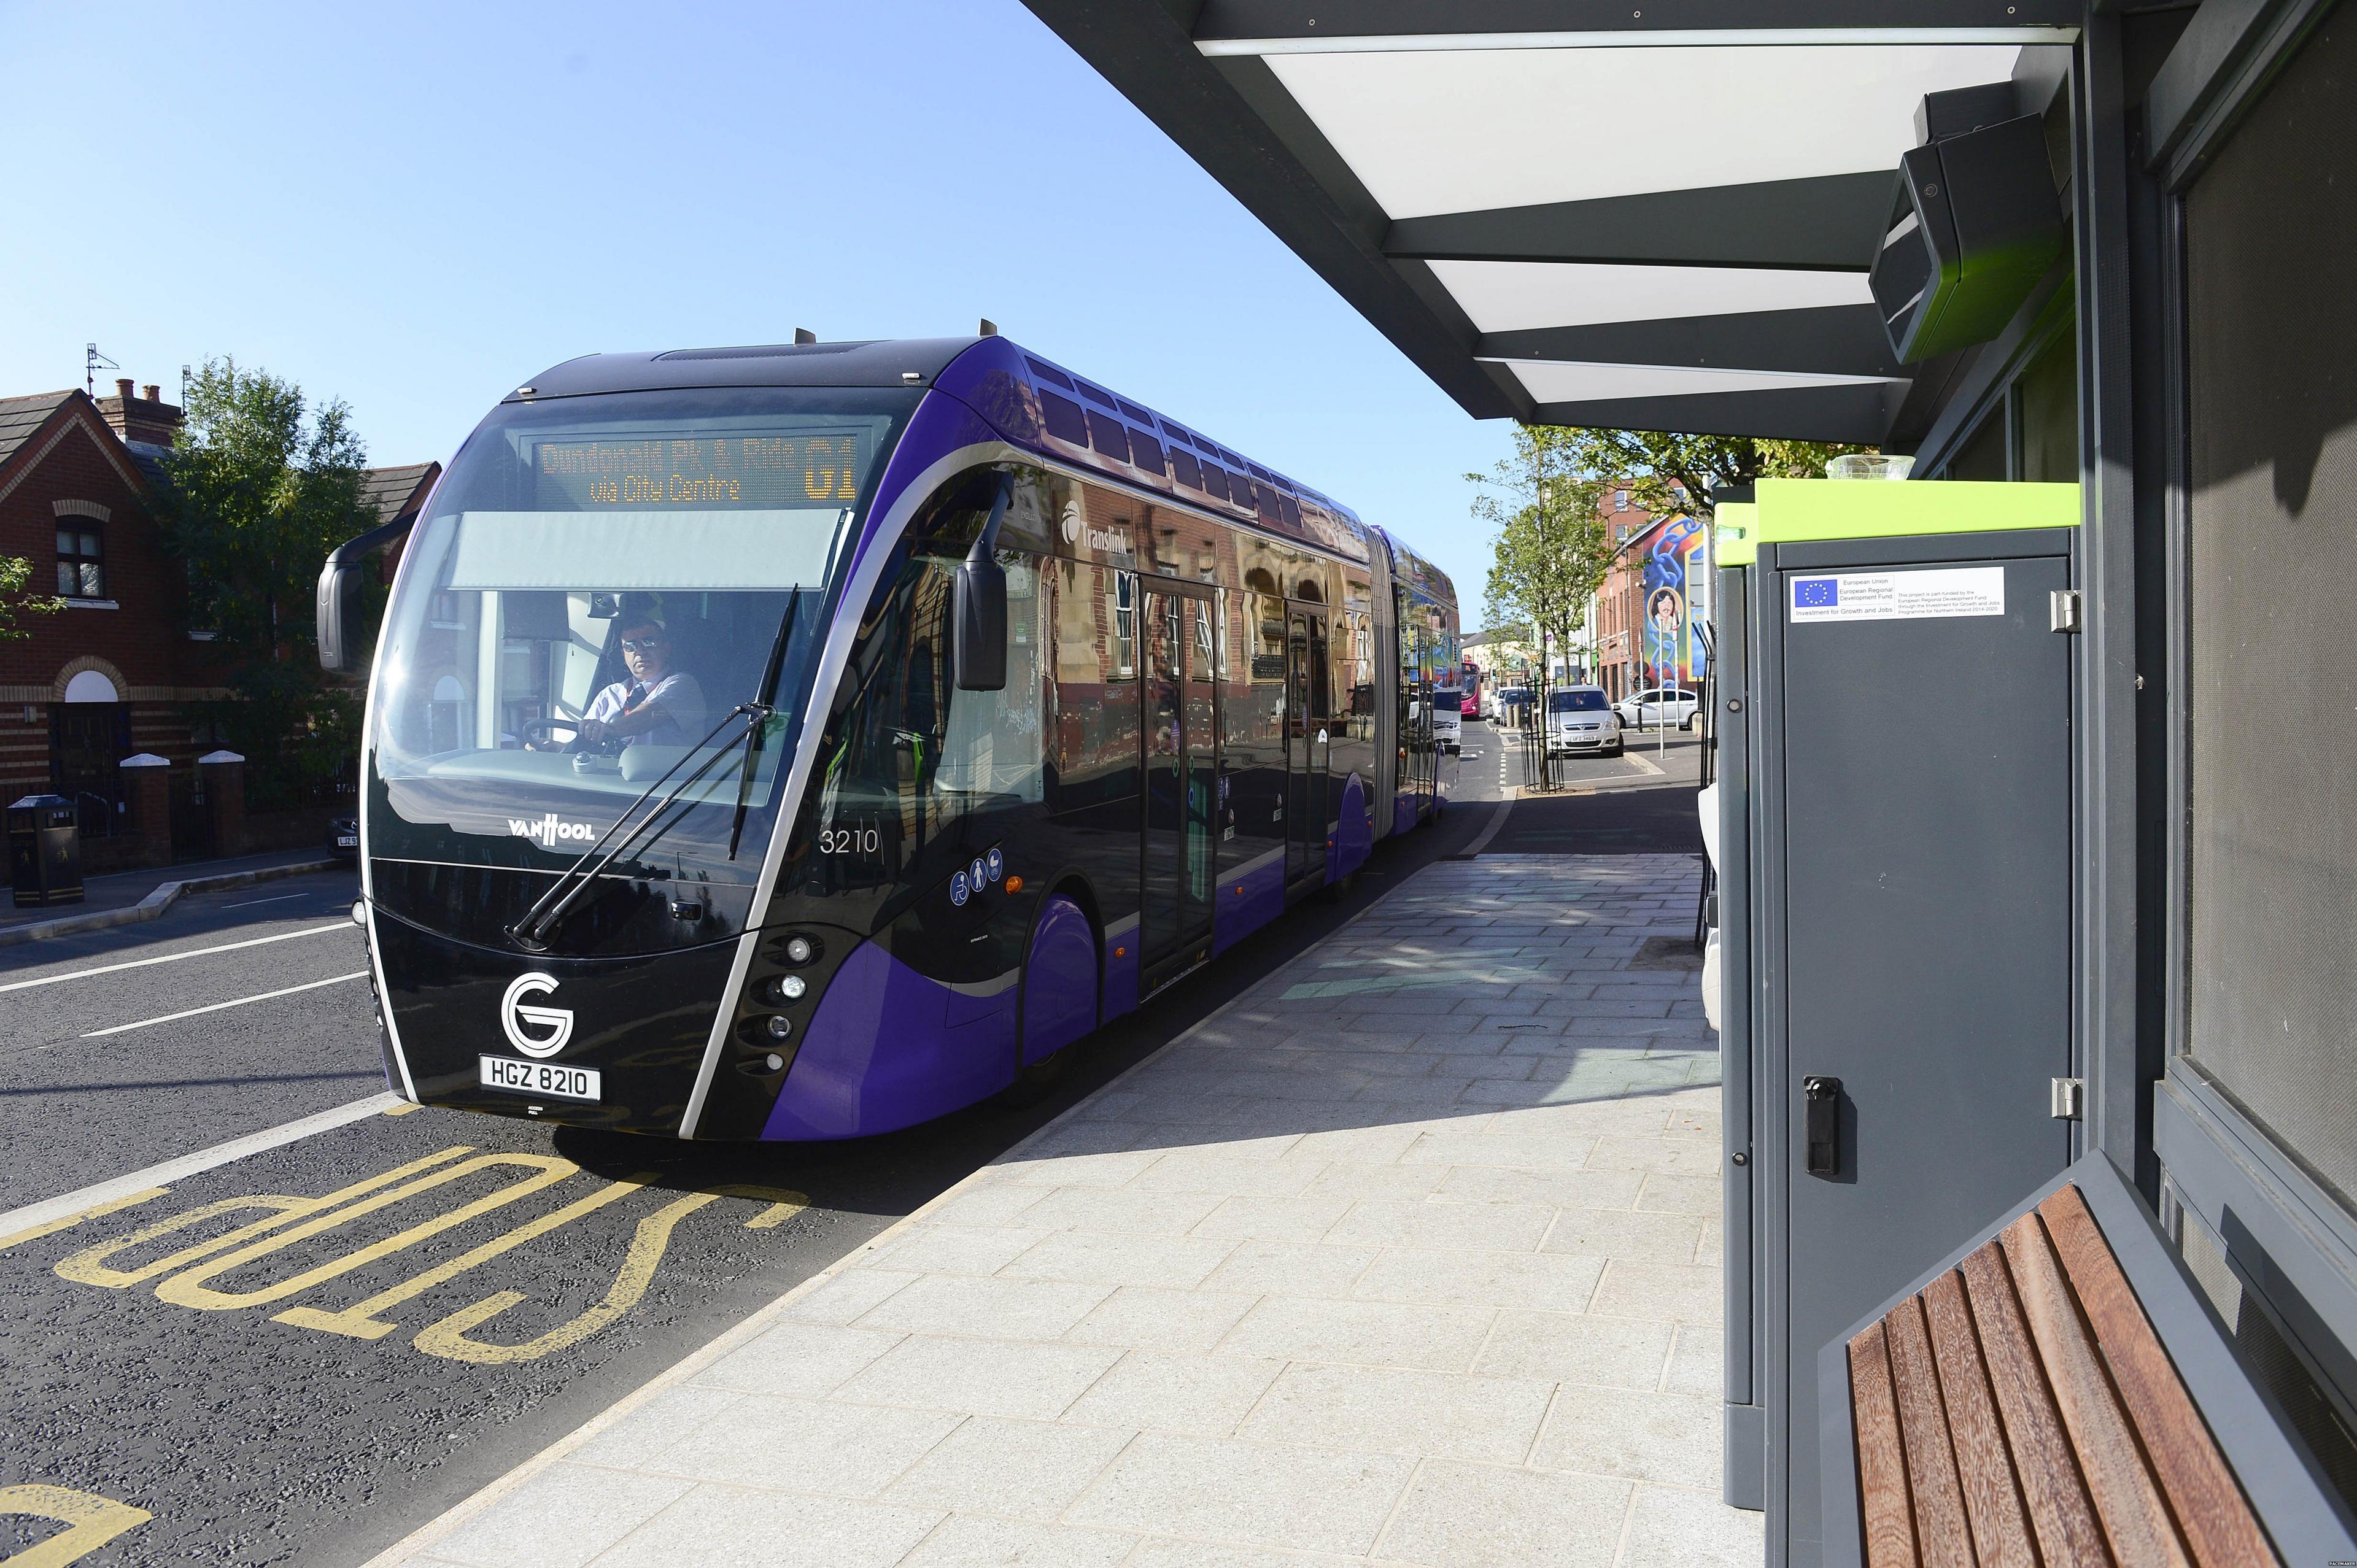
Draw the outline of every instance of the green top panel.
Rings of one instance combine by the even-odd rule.
[[[1755,564],[1758,532],[1758,506],[1753,503],[1724,502],[1714,508],[1715,535],[1713,542],[1714,560],[1722,567],[1749,565]]]
[[[2078,526],[2081,521],[2080,486],[2071,483],[1762,479],[1756,485],[1755,523],[1747,542],[1818,541]]]

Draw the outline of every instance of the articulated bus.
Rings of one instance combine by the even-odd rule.
[[[501,401],[455,456],[404,543],[371,672],[361,777],[361,902],[389,1084],[412,1101],[694,1139],[830,1140],[890,1131],[1051,1079],[1076,1043],[1318,890],[1351,878],[1377,841],[1437,816],[1454,783],[1433,714],[1457,671],[1458,607],[1447,575],[1342,506],[1132,401],[995,337],[595,355],[560,364]],[[362,556],[391,542],[384,529],[336,551],[320,577],[320,656],[352,671]]]

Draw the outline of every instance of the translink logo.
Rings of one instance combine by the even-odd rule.
[[[511,834],[533,840],[544,847],[552,847],[560,841],[589,842],[596,838],[597,832],[593,823],[563,822],[551,812],[537,820],[507,819]]]

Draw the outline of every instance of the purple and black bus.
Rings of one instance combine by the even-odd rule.
[[[1367,860],[1372,843],[1437,815],[1454,780],[1434,740],[1429,696],[1455,669],[1458,614],[1448,577],[1338,503],[999,337],[593,355],[560,364],[503,400],[453,458],[404,544],[371,670],[361,776],[362,902],[389,1082],[409,1100],[555,1122],[707,1139],[834,1139],[899,1129],[1055,1075],[1075,1042]],[[361,553],[386,542],[373,535],[336,552],[321,579],[321,657],[341,669]]]

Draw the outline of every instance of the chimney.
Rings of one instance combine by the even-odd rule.
[[[135,396],[133,378],[117,378],[115,396],[97,400],[98,410],[106,422],[127,445],[162,448],[173,446],[184,413],[180,408],[160,401],[160,384],[149,384],[139,390],[143,395]]]

